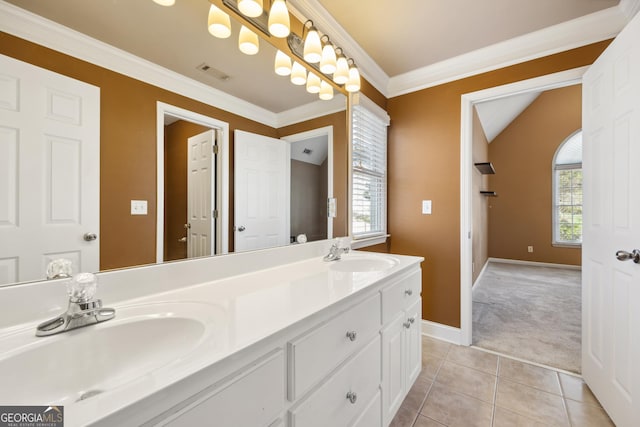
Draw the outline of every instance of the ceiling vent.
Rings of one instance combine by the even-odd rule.
[[[229,80],[230,76],[219,70],[205,63],[202,63],[196,67],[197,69],[218,80],[225,81]]]

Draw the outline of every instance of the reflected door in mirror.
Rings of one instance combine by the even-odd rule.
[[[193,257],[208,256],[214,253],[215,238],[214,233],[215,227],[212,206],[213,197],[212,190],[216,188],[215,181],[214,158],[215,130],[209,130],[198,135],[188,138],[188,208],[187,217],[189,222],[187,244],[188,242],[187,254],[189,258]]]

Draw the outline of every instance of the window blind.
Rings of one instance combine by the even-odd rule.
[[[354,105],[352,110],[352,231],[355,238],[371,237],[379,235],[386,235],[387,170],[387,123],[379,116],[362,105]]]

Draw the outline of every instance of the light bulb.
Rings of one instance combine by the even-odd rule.
[[[312,93],[319,93],[321,89],[321,79],[315,74],[311,72],[310,72],[307,79],[306,88],[307,92]]]
[[[274,70],[275,68],[275,73],[281,76],[287,76],[291,74],[292,68],[291,59],[286,54],[279,50],[278,50],[276,54],[275,61]]]
[[[336,56],[335,51],[333,47],[329,42],[323,48],[322,53],[322,57],[320,63],[320,69],[322,73],[329,74],[333,74],[336,70]]]
[[[239,35],[239,47],[240,51],[248,55],[254,55],[258,53],[259,49],[259,42],[257,34],[252,31],[243,25],[241,28]]]
[[[348,81],[349,75],[349,66],[346,57],[341,54],[337,60],[336,67],[336,71],[334,72],[333,79],[336,84],[344,84]]]
[[[322,100],[330,100],[332,99],[334,95],[333,91],[333,87],[328,83],[324,81],[321,82],[319,97]]]
[[[298,62],[294,61],[292,68],[291,75],[291,82],[295,85],[304,85],[306,82],[306,69]]]
[[[250,17],[257,17],[263,14],[263,0],[239,0],[237,4],[238,8],[243,15]]]
[[[231,34],[230,16],[226,13],[221,10],[217,7],[215,5],[211,4],[208,17],[208,31],[214,36],[220,38],[228,38]]]
[[[356,92],[360,90],[361,83],[360,82],[360,74],[358,69],[354,64],[349,70],[349,77],[347,82],[344,88],[349,92]]]
[[[156,3],[163,6],[172,6],[175,4],[175,0],[152,0]]]
[[[304,43],[303,56],[304,60],[310,63],[316,63],[320,62],[322,55],[322,48],[319,35],[315,27],[312,26],[306,36]]]
[[[286,5],[285,0],[274,0],[270,10],[268,21],[268,27],[269,31],[274,37],[283,38],[287,37],[290,32],[290,22],[289,13]]]

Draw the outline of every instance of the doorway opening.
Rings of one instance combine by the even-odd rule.
[[[228,253],[229,171],[229,127],[228,123],[158,101],[157,106],[157,187],[156,262],[161,262],[192,257]],[[189,160],[197,157],[209,165],[205,166],[192,162],[191,166],[208,171],[204,174],[188,174]],[[188,213],[207,211],[198,221],[187,221]],[[169,147],[167,142],[173,133],[181,142],[174,147]],[[207,149],[207,156],[195,156],[196,151],[203,155]],[[180,188],[174,189],[169,188],[175,184]],[[187,175],[199,176],[195,179]],[[176,149],[176,153],[171,153],[172,149]]]
[[[463,95],[462,100],[461,144],[461,331],[460,342],[464,345],[476,344],[473,331],[474,317],[474,295],[489,296],[491,287],[485,283],[493,281],[493,285],[500,287],[506,283],[495,274],[505,268],[510,271],[502,274],[511,274],[509,280],[515,280],[515,270],[521,267],[525,275],[535,275],[536,268],[541,268],[542,263],[519,262],[519,265],[483,261],[505,261],[501,259],[491,259],[485,253],[483,257],[478,257],[478,229],[481,225],[478,220],[478,215],[474,215],[474,209],[478,210],[481,203],[490,210],[492,201],[502,202],[504,208],[506,200],[500,198],[500,193],[491,188],[478,188],[488,186],[486,177],[479,180],[474,163],[487,162],[493,159],[478,159],[478,152],[474,153],[474,126],[478,127],[479,118],[475,115],[477,106],[486,105],[490,101],[505,101],[511,98],[530,98],[529,103],[532,103],[538,93],[580,84],[582,75],[586,71],[585,67]],[[529,160],[525,159],[515,160],[507,166],[522,170]],[[527,189],[517,188],[518,194],[524,198],[532,196]],[[572,279],[578,292],[580,288],[580,273]],[[545,220],[551,221],[551,212],[545,212],[538,217],[544,216]],[[542,267],[553,276],[555,271],[547,265]],[[522,250],[531,252],[535,248],[524,246]],[[474,282],[481,284],[478,289],[472,290]],[[550,241],[552,237],[550,232],[545,238]],[[496,295],[505,295],[503,288]],[[491,211],[492,218],[496,218],[496,212]],[[577,304],[579,310],[580,298],[578,293]],[[546,193],[550,189],[543,183]],[[496,248],[492,247],[490,251],[496,253]],[[531,227],[522,223],[520,227]],[[517,259],[527,259],[526,255]],[[502,240],[509,240],[509,235]],[[503,170],[506,163],[502,162]],[[551,179],[550,173],[546,180]],[[577,359],[580,357],[578,348]],[[497,195],[498,198],[488,197]],[[578,326],[580,320],[578,312]],[[479,309],[483,307],[476,304]]]

